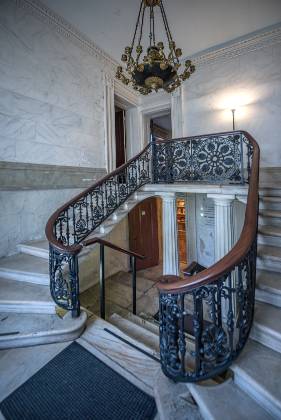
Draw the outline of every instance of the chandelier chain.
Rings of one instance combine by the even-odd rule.
[[[172,92],[177,88],[195,71],[195,67],[189,59],[184,62],[185,67],[182,73],[178,75],[178,70],[182,64],[179,59],[182,54],[182,50],[177,48],[172,36],[167,17],[162,0],[141,0],[136,24],[131,46],[125,47],[121,59],[126,65],[126,69],[119,65],[116,74],[117,79],[121,80],[125,85],[132,84],[134,89],[140,93],[145,95],[163,88],[168,93]],[[168,50],[165,51],[167,44],[161,41],[157,42],[155,31],[155,17],[158,10],[161,17],[168,43]],[[145,31],[147,37],[147,42],[148,48],[144,51],[143,36]],[[148,28],[144,28],[145,18],[149,19]],[[135,42],[138,37],[138,43]]]

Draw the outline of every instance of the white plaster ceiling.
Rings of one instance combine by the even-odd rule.
[[[163,0],[171,30],[178,47],[182,48],[184,57],[190,55],[277,23],[281,21],[281,0]],[[44,3],[71,23],[112,57],[119,61],[124,47],[130,44],[136,21],[140,0],[43,0]]]

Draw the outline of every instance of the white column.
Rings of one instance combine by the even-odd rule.
[[[183,129],[182,108],[182,89],[183,88],[179,87],[171,94],[171,110],[172,132],[172,137],[175,138],[182,137],[183,135]]]
[[[162,216],[163,232],[163,275],[178,275],[179,273],[178,243],[177,232],[176,205],[176,195],[173,193],[168,193],[161,195],[162,201],[162,208],[163,212]]]
[[[234,228],[233,207],[234,195],[214,194],[208,194],[208,197],[214,199],[215,209],[215,261],[217,261],[227,254],[233,246],[234,242]]]
[[[216,262],[226,255],[230,251],[234,244],[234,210],[233,206],[235,197],[235,195],[209,194],[208,197],[214,199],[215,209],[215,262]],[[228,302],[224,299],[222,299],[222,317],[224,322],[228,321],[227,320],[227,315],[229,306]],[[236,311],[236,301],[235,296],[233,296],[232,303],[232,307],[235,315]],[[235,274],[233,271],[232,276],[232,281],[231,281],[233,288],[235,285]]]
[[[109,172],[113,171],[116,167],[116,156],[115,133],[115,120],[114,97],[114,80],[112,75],[104,73],[104,117],[105,139],[106,157],[105,155],[107,170]]]

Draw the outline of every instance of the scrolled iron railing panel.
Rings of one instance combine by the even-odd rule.
[[[255,288],[255,275],[256,243],[240,265],[213,283],[196,288],[189,292],[174,294],[160,293],[159,303],[160,307],[160,352],[162,368],[166,375],[177,381],[195,382],[215,376],[226,370],[238,355],[246,343],[249,334],[253,319]],[[192,331],[186,329],[186,320],[189,316],[192,320]]]
[[[244,168],[245,164],[243,158],[244,154],[248,155],[248,144],[243,133],[230,133],[225,134],[202,136],[192,138],[172,140],[155,144],[154,161],[156,162],[155,175],[156,181],[160,183],[187,182],[230,183],[244,184]],[[251,167],[248,165],[247,170]]]

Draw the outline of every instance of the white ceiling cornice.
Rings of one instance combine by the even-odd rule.
[[[59,33],[79,47],[83,49],[103,62],[106,67],[105,71],[114,81],[116,68],[120,64],[91,40],[62,17],[46,6],[39,0],[16,0],[17,6],[24,9],[27,9],[29,13],[55,29]],[[139,93],[127,86],[122,85],[122,95],[129,98],[132,103],[139,104]],[[117,85],[117,90],[121,92],[121,88],[115,79],[115,85]]]
[[[264,48],[281,42],[281,23],[270,28],[251,34],[245,36],[235,40],[223,45],[215,47],[189,57],[192,61],[197,67],[220,61],[229,60],[241,55],[246,54],[252,51]]]
[[[120,64],[113,59],[113,58],[100,48],[92,41],[62,17],[53,11],[38,0],[16,0],[17,6],[21,8],[26,9],[34,16],[38,18],[45,23],[55,28],[58,33],[69,39],[81,48],[82,48],[92,55],[93,55],[105,61],[109,65],[114,68]]]

